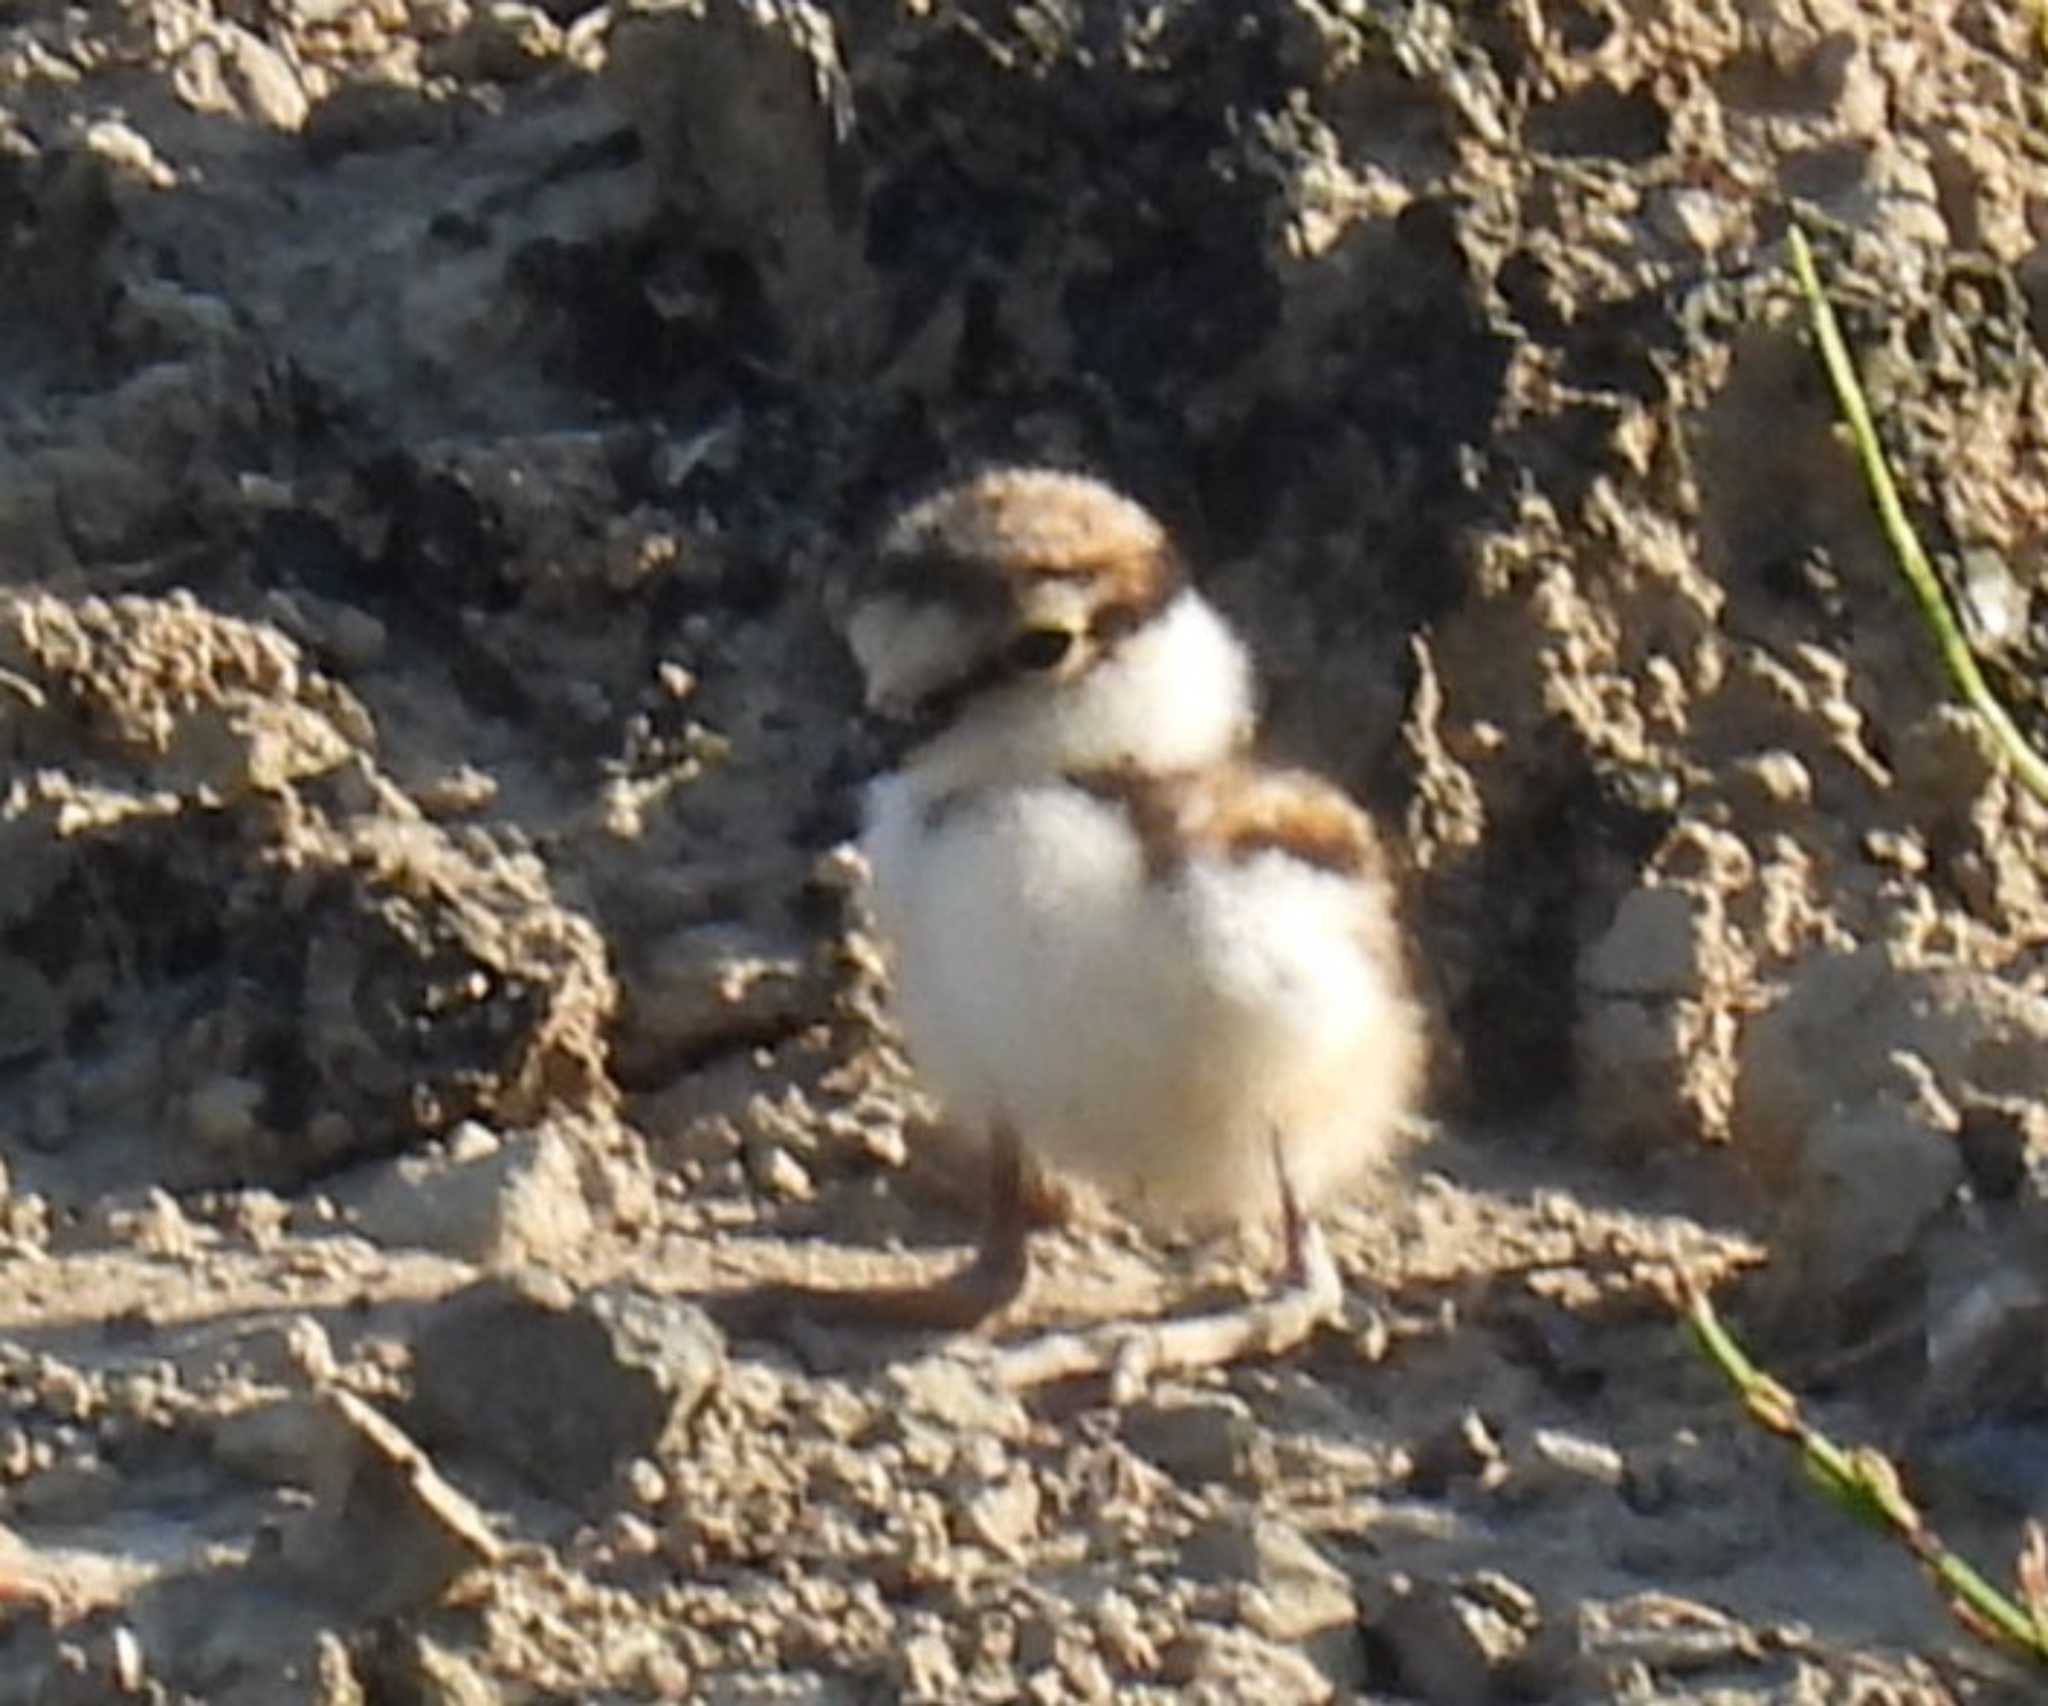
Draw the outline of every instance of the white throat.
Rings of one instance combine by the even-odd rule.
[[[1193,590],[1184,590],[1104,660],[1075,681],[1056,684],[1025,682],[970,704],[954,725],[912,754],[901,779],[927,800],[964,788],[1049,777],[1070,771],[1128,765],[1154,772],[1169,772],[1216,762],[1241,746],[1252,730],[1256,710],[1251,666],[1243,646],[1218,612]]]

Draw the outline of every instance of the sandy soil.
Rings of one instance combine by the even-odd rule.
[[[0,0],[0,1479],[16,1600],[0,1610],[0,1701],[278,1703],[1082,1701],[2003,1702],[2039,1686],[1957,1629],[1912,1566],[1817,1498],[1672,1327],[1671,1280],[1699,1280],[1835,1430],[1892,1448],[1947,1534],[2002,1577],[2048,1481],[2040,1086],[2048,1063],[2048,820],[1951,700],[1838,435],[1783,258],[1794,213],[1813,235],[1917,514],[2000,692],[2042,728],[2048,205],[2038,187],[2048,67],[2024,6],[1987,0],[1566,0],[1168,5],[580,0]],[[1332,1217],[1348,1313],[1298,1353],[1122,1396],[1098,1380],[1008,1391],[981,1345],[763,1333],[730,1304],[763,1279],[905,1277],[944,1265],[973,1230],[972,1183],[901,1058],[845,842],[867,753],[822,589],[904,485],[986,456],[1097,469],[1165,514],[1261,654],[1276,750],[1340,774],[1389,828],[1436,1034],[1431,1143],[1412,1177]],[[1260,1287],[1262,1245],[1163,1241],[1076,1201],[1005,1337],[1132,1313],[1177,1316]]]

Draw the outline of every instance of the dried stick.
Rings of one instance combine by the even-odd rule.
[[[1319,1227],[1307,1223],[1301,1230],[1300,1272],[1274,1295],[1236,1309],[1160,1323],[1120,1323],[1091,1330],[1048,1334],[1013,1347],[989,1352],[985,1365],[997,1383],[1014,1390],[1057,1380],[1106,1373],[1111,1377],[1111,1401],[1120,1405],[1135,1400],[1153,1374],[1212,1367],[1244,1357],[1277,1355],[1306,1341],[1318,1327],[1342,1319],[1342,1282]]]

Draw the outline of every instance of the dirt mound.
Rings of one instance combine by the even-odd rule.
[[[22,768],[8,803],[4,996],[22,1139],[71,1193],[138,1185],[299,1184],[351,1162],[411,1147],[474,1116],[520,1125],[556,1110],[603,1112],[614,1104],[602,1039],[616,992],[596,930],[555,901],[539,861],[436,825],[374,765],[375,729],[354,696],[313,670],[275,629],[205,612],[188,596],[73,601],[0,593],[0,645],[12,692],[7,735]]]

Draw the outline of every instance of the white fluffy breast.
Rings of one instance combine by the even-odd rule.
[[[897,1008],[920,1071],[958,1118],[976,1127],[1007,1117],[1028,1142],[1040,1142],[1101,1087],[1090,1085],[1102,1055],[1139,1046],[1144,1029],[1129,1003],[1143,991],[1126,951],[1144,881],[1141,849],[1113,808],[1057,781],[987,790],[928,809],[897,783],[877,787],[867,848],[874,873],[877,918],[893,947]],[[1083,1046],[1076,1001],[1100,1008],[1095,1020],[1125,1033],[1121,1050]]]
[[[1153,872],[1124,808],[1058,780],[976,789],[934,808],[908,783],[890,778],[872,790],[868,842],[878,919],[894,948],[898,1008],[915,1062],[956,1118],[971,1129],[1004,1119],[1047,1161],[1101,1181],[1134,1207],[1205,1219],[1266,1212],[1275,1200],[1270,1145],[1277,1134],[1305,1199],[1323,1194],[1388,1152],[1420,1059],[1418,1028],[1395,967],[1384,960],[1386,898],[1374,883],[1317,869],[1277,851],[1191,860],[1165,878]]]

